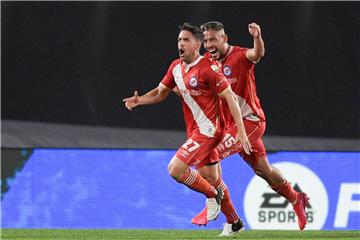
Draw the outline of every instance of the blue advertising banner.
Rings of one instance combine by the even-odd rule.
[[[35,149],[22,169],[9,184],[9,189],[2,198],[2,228],[116,228],[179,229],[199,229],[191,224],[191,218],[204,208],[205,198],[199,193],[193,191],[175,181],[168,175],[167,164],[176,151],[169,150],[101,150],[69,149]],[[309,223],[306,229],[360,229],[360,152],[278,152],[268,154],[269,161],[281,171],[295,189],[309,193],[310,203],[306,210]],[[273,192],[266,182],[255,175],[250,167],[239,156],[233,155],[222,162],[223,177],[230,190],[233,202],[239,214],[244,220],[248,229],[297,229],[297,223],[290,203]],[[226,218],[221,215],[216,221],[208,224],[209,229],[220,229]]]

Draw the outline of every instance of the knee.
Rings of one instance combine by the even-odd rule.
[[[171,177],[175,179],[176,179],[180,176],[177,176],[177,175],[174,164],[170,162],[168,165],[168,172]]]
[[[271,165],[267,164],[257,164],[257,165],[253,167],[253,169],[256,175],[260,176],[258,177],[266,178],[271,175],[272,171],[272,169]]]
[[[168,172],[171,177],[177,181],[178,181],[178,179],[182,177],[182,175],[186,173],[187,171],[187,169],[184,169],[180,166],[179,166],[175,163],[170,162],[168,166]]]
[[[207,175],[209,176],[204,176],[205,180],[210,184],[214,186],[217,182],[218,180],[218,176],[212,175]]]
[[[258,176],[264,178],[265,177],[265,173],[263,169],[264,168],[262,168],[258,166],[257,165],[254,169],[254,173]]]
[[[212,165],[214,166],[204,166],[203,168],[199,169],[199,172],[201,176],[202,177],[210,184],[214,186],[216,185],[219,177],[219,170],[217,165]]]

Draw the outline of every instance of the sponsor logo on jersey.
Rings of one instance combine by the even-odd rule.
[[[227,78],[228,82],[231,84],[235,83],[236,81],[237,83],[237,78]]]
[[[246,218],[248,223],[252,229],[290,229],[294,230],[298,229],[297,218],[290,202],[272,190],[264,180],[256,176],[254,176],[247,187],[244,200],[244,209]],[[311,199],[308,206],[305,208],[308,223],[305,229],[321,229],[325,224],[328,212],[328,196],[325,188],[321,180],[315,173],[305,166],[296,163],[288,162],[281,162],[272,165],[281,170],[284,176],[297,192],[306,192]]]
[[[199,96],[201,95],[201,91],[195,90],[187,90],[189,89],[184,90],[180,89],[182,90],[179,90],[182,95],[186,94],[188,95],[195,96]]]
[[[219,67],[215,65],[211,65],[212,70],[216,72],[219,72]]]
[[[198,83],[197,79],[195,77],[191,77],[190,82],[189,80],[189,84],[193,87],[197,87]]]
[[[231,68],[228,66],[224,66],[223,71],[223,72],[226,77],[229,77],[232,73]]]

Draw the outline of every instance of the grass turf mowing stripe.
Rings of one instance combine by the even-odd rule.
[[[171,240],[200,239],[198,240],[213,239],[224,239],[217,236],[222,231],[212,230],[131,230],[99,229],[93,230],[95,229],[1,229],[1,239],[18,240],[81,240],[111,240],[122,239],[126,240],[131,239],[142,240],[140,239],[155,240],[162,239]],[[260,230],[251,230],[239,233],[230,239],[249,239],[276,240],[313,239],[332,239],[336,240],[353,239],[360,239],[360,231],[319,231],[315,230],[299,231]]]

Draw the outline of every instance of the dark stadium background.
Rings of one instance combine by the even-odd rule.
[[[219,20],[225,24],[231,44],[252,47],[252,39],[247,30],[247,24],[254,21],[261,25],[266,48],[266,55],[255,68],[258,93],[267,117],[267,135],[355,138],[360,137],[359,118],[359,87],[360,39],[358,30],[360,26],[359,3],[354,2],[147,2],[2,2],[2,119],[8,119],[99,126],[183,130],[184,126],[180,105],[175,96],[160,105],[139,108],[130,113],[123,107],[122,99],[132,94],[137,88],[142,94],[158,85],[172,60],[177,57],[177,26],[187,21],[197,25],[210,20]]]

